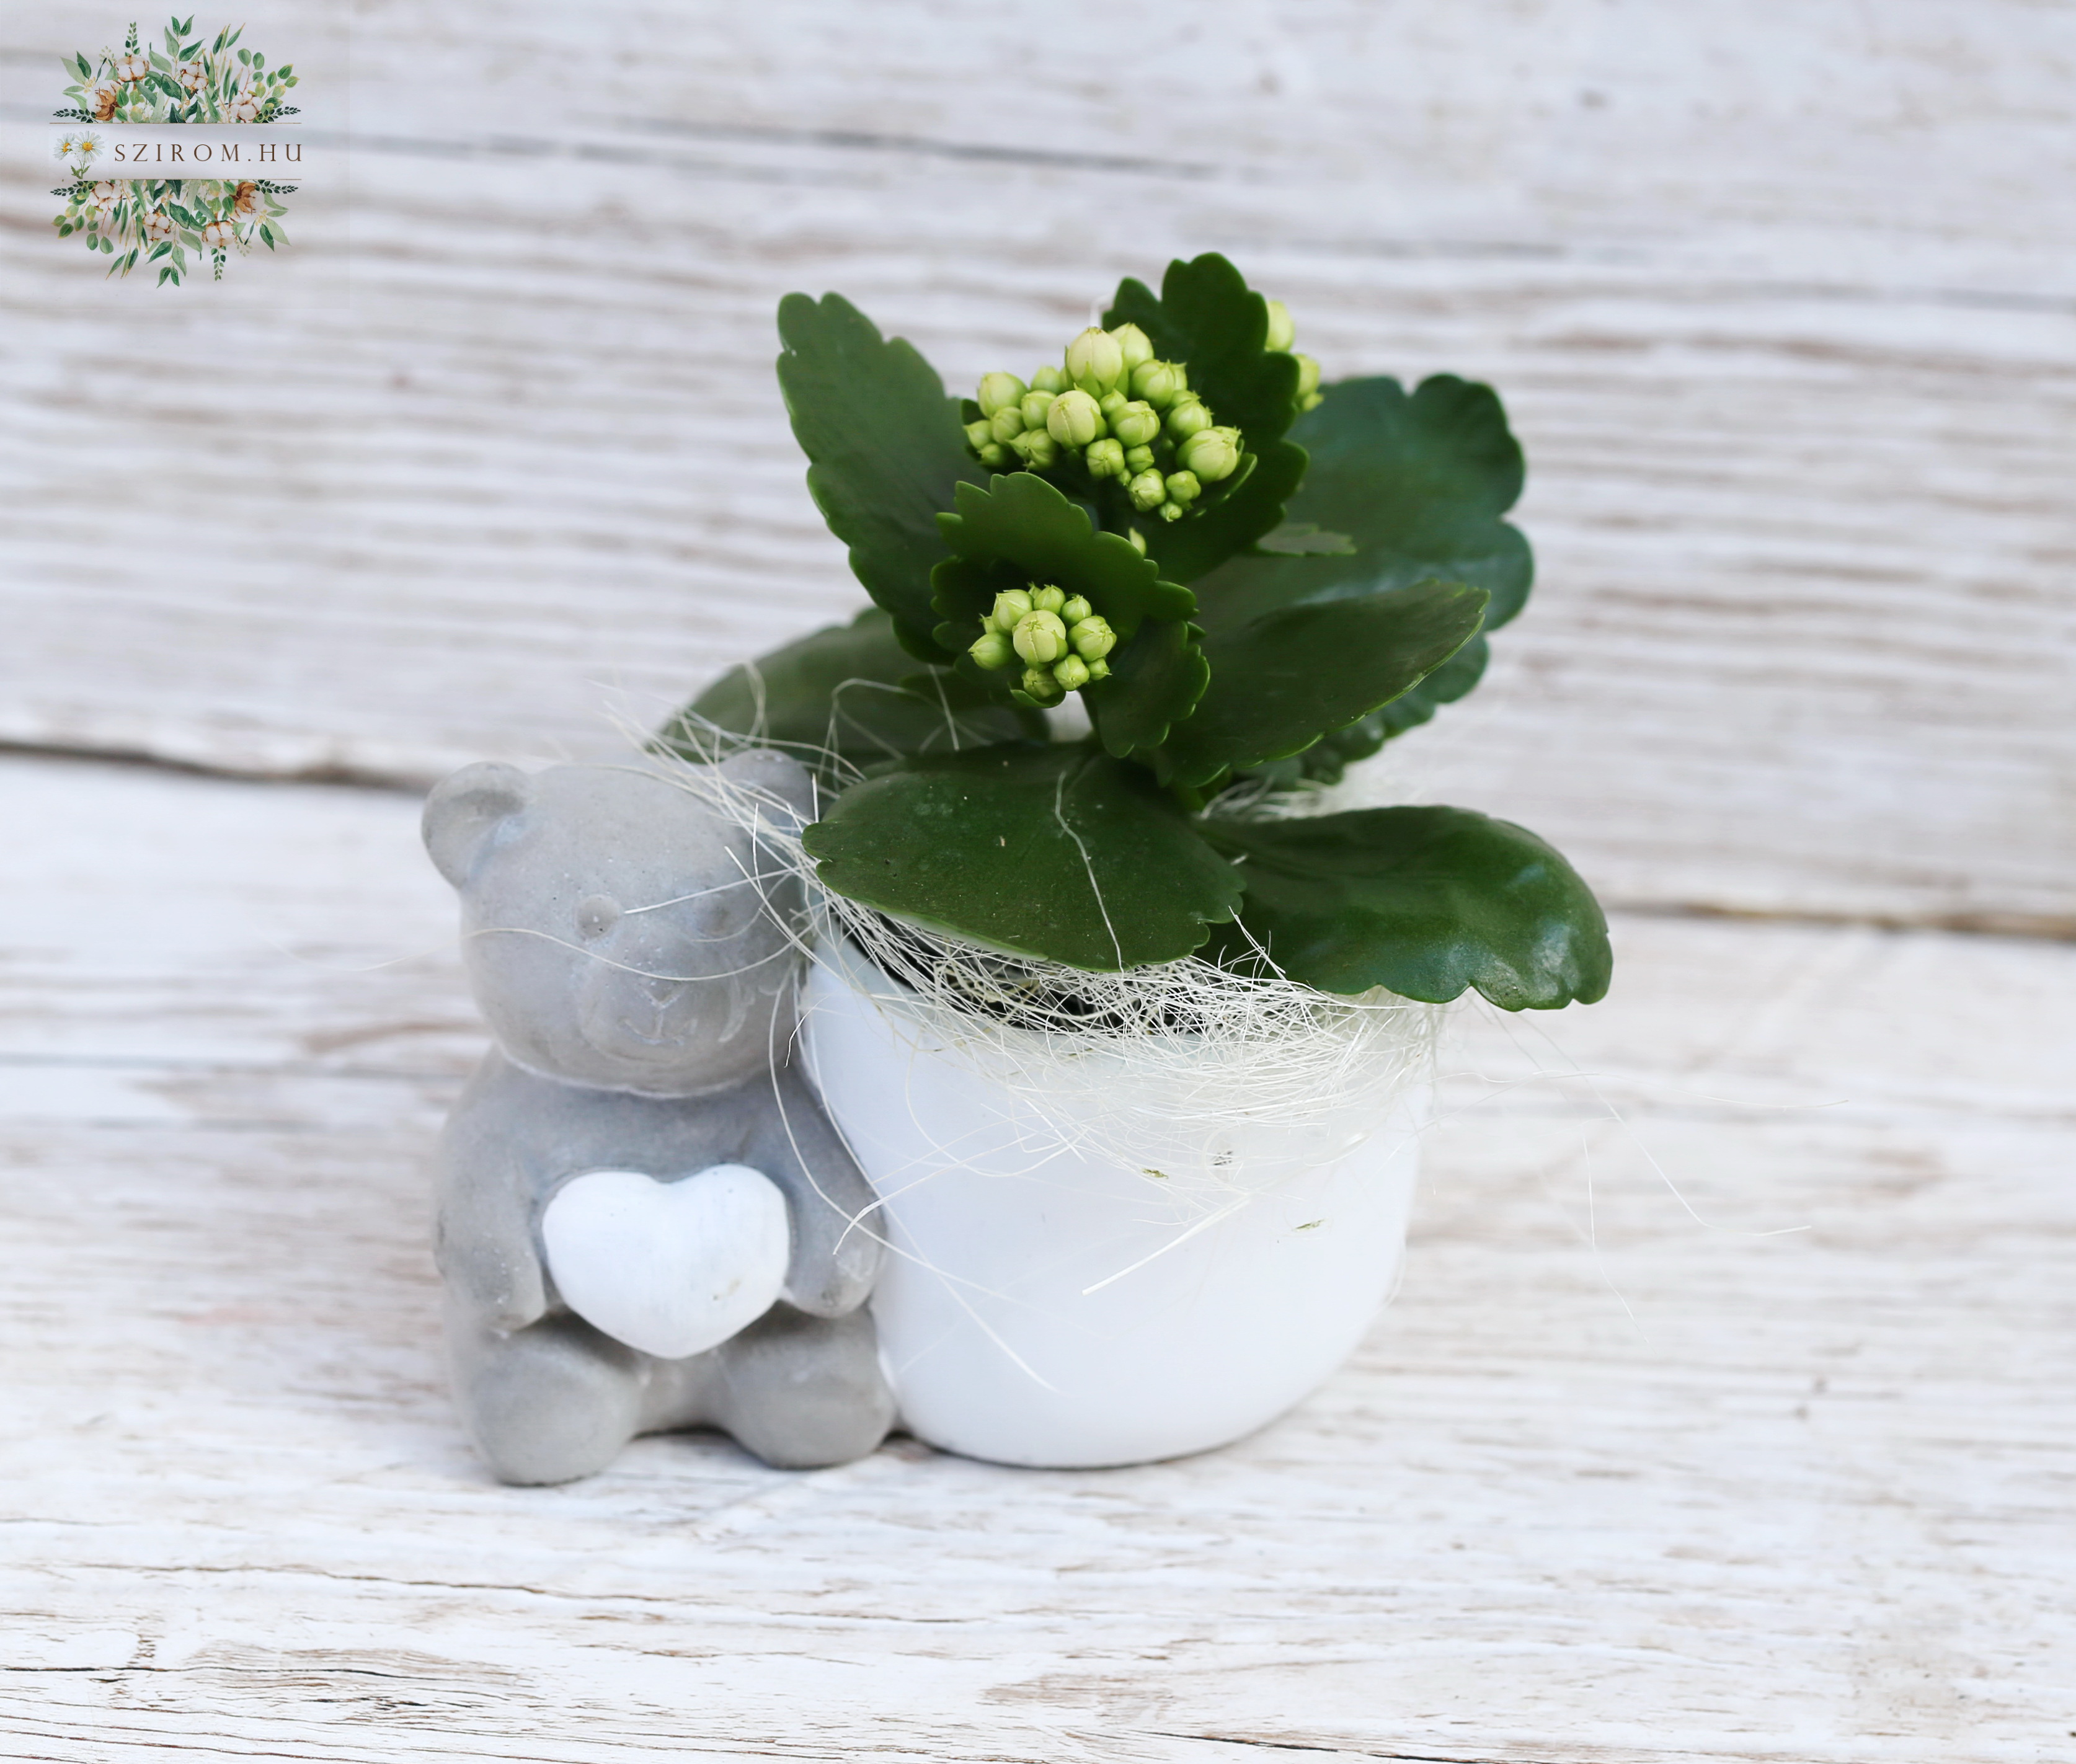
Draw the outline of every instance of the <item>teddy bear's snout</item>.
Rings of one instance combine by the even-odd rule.
[[[675,1066],[701,1059],[703,1051],[732,1046],[749,1027],[758,1001],[767,998],[779,965],[763,938],[741,932],[716,936],[713,913],[638,915],[626,914],[588,952],[594,958],[583,978],[579,1019],[583,1039],[600,1052],[649,1065]]]

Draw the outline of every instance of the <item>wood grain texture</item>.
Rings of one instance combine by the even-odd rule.
[[[161,755],[233,770],[426,777],[470,757],[603,752],[734,659],[850,608],[858,595],[807,499],[769,371],[778,295],[840,287],[961,382],[1050,348],[1125,272],[1218,247],[1289,301],[1330,373],[1464,371],[1501,386],[1527,443],[1541,586],[1478,697],[1405,744],[1406,789],[1522,819],[1563,845],[1607,894],[1639,903],[2069,932],[2076,924],[2070,441],[2076,414],[2076,291],[2065,248],[2076,10],[2040,0],[1661,8],[1592,0],[1141,7],[1147,53],[1119,53],[1114,7],[960,8],[908,0],[853,12],[790,0],[749,8],[361,7],[354,33],[352,248],[317,234],[351,306],[267,301],[263,264],[226,300],[97,284],[82,255],[44,239],[41,181],[11,166],[0,186],[4,616],[0,740]],[[106,27],[70,1],[15,22],[5,62],[12,114],[43,105],[39,59]],[[344,50],[326,15],[288,6],[272,28]]]
[[[2076,950],[1988,937],[1622,916],[1617,992],[1590,1011],[1467,1023],[1430,1152],[1405,1286],[1354,1363],[1296,1413],[1231,1450],[1173,1464],[1088,1474],[1007,1471],[895,1443],[841,1471],[774,1473],[711,1435],[641,1441],[604,1476],[557,1491],[492,1486],[465,1448],[440,1388],[421,1164],[438,1116],[480,1044],[451,952],[451,907],[399,796],[18,758],[0,762],[0,811],[36,836],[0,847],[0,1199],[10,1274],[0,1299],[0,1751],[23,1758],[543,1759],[1194,1760],[1286,1755],[1573,1764],[1709,1760],[1967,1764],[2066,1757],[2075,1725],[2067,1500],[2076,1468],[2068,1083]]]

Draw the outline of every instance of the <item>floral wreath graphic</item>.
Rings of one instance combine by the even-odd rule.
[[[221,280],[230,251],[248,255],[256,243],[272,251],[289,242],[281,223],[293,185],[257,180],[94,180],[91,168],[104,143],[89,125],[96,123],[270,123],[300,113],[283,98],[298,82],[289,64],[269,70],[264,56],[237,45],[244,27],[223,29],[207,47],[193,35],[193,17],[168,21],[162,48],[141,47],[137,24],[130,24],[122,53],[103,50],[96,61],[79,52],[61,64],[76,81],[64,89],[74,103],[54,113],[58,118],[85,125],[62,133],[54,151],[72,173],[73,181],[51,192],[67,200],[52,223],[61,238],[81,235],[88,249],[112,256],[107,275],[127,276],[140,263],[160,264],[157,285],[181,284],[205,256],[213,262],[213,280]]]

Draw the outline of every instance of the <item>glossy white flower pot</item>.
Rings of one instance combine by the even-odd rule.
[[[891,1253],[871,1301],[882,1359],[907,1428],[935,1446],[1023,1467],[1099,1467],[1161,1459],[1219,1446],[1264,1426],[1318,1387],[1353,1351],[1396,1285],[1401,1264],[1426,1094],[1401,1105],[1389,1125],[1351,1143],[1344,1123],[1308,1128],[1271,1123],[1127,1154],[1077,1139],[1016,1086],[901,1009],[902,990],[847,945],[832,942],[819,953],[803,998],[803,1040],[810,1077],[881,1198]]]

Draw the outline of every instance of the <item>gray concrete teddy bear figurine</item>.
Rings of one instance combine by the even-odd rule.
[[[798,881],[775,868],[741,816],[717,810],[712,790],[757,803],[766,824],[796,826],[812,810],[808,774],[784,756],[750,751],[709,770],[563,766],[529,774],[505,765],[471,765],[433,790],[422,821],[428,852],[461,897],[467,972],[496,1042],[451,1112],[437,1157],[437,1240],[455,1389],[465,1422],[495,1474],[510,1483],[553,1483],[596,1472],[637,1433],[712,1424],[773,1464],[798,1467],[845,1462],[874,1449],[894,1418],[866,1302],[880,1264],[872,1192],[790,1059],[798,958],[785,925],[802,908]]]

